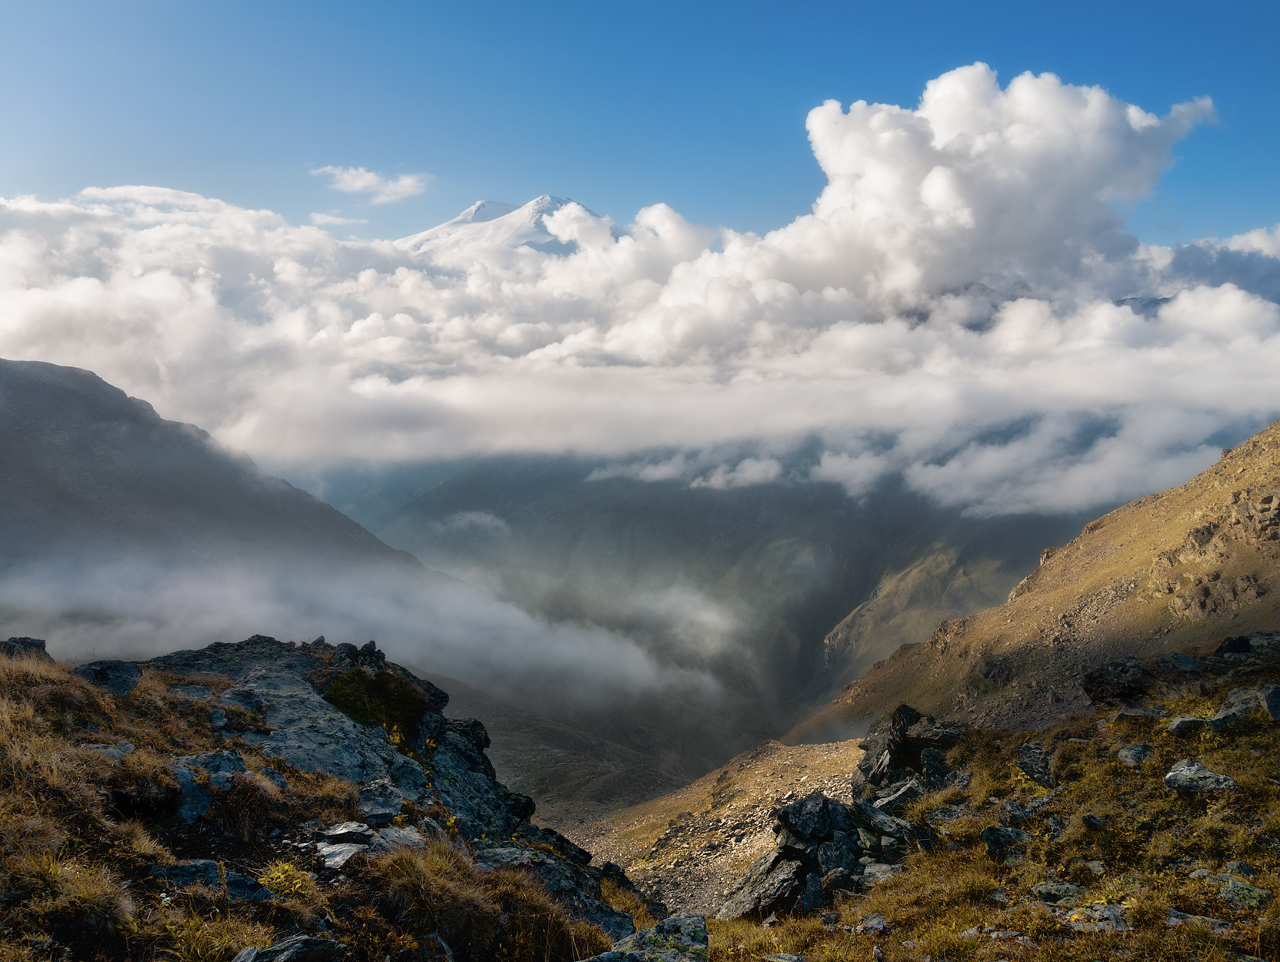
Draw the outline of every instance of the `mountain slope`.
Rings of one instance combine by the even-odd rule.
[[[0,360],[0,569],[28,558],[72,551],[79,555],[142,551],[186,561],[288,555],[339,562],[380,563],[421,570],[411,555],[389,548],[367,530],[313,496],[259,470],[249,459],[229,454],[198,428],[161,419],[148,403],[130,397],[88,371],[42,363]]]
[[[1043,551],[1041,565],[1012,591],[1005,604],[939,626],[927,643],[905,646],[846,688],[836,702],[794,732],[795,737],[837,721],[873,717],[905,701],[925,711],[1011,727],[1043,724],[1089,706],[1090,702],[1079,681],[1086,672],[1121,657],[1161,655],[1218,638],[1275,627],[1280,613],[1280,421],[1224,455],[1221,461],[1180,487],[1141,498],[1089,523],[1071,543]]]

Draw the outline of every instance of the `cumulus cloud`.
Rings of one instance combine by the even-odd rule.
[[[809,113],[808,136],[828,183],[808,214],[762,236],[694,226],[665,204],[647,208],[622,227],[569,203],[539,222],[562,248],[476,243],[415,253],[385,241],[339,241],[328,232],[199,196],[150,187],[96,188],[55,204],[22,197],[0,202],[0,355],[82,365],[272,466],[356,459],[413,460],[523,453],[586,455],[608,465],[595,474],[729,487],[800,476],[841,484],[856,497],[890,474],[941,501],[982,513],[1082,509],[1175,482],[1212,460],[1224,437],[1254,429],[1280,414],[1280,262],[1273,229],[1171,249],[1143,245],[1128,232],[1115,204],[1147,194],[1171,162],[1172,145],[1214,114],[1208,99],[1178,105],[1162,116],[1048,74],[1023,74],[1002,87],[991,69],[978,63],[931,80],[916,107],[829,101]],[[359,168],[323,168],[335,183],[376,195],[398,183]]]
[[[330,188],[337,191],[356,194],[365,193],[370,194],[370,202],[376,204],[392,203],[420,194],[426,189],[428,178],[420,174],[404,174],[392,180],[363,167],[346,167],[324,166],[311,172],[317,175],[327,175],[330,179]]]

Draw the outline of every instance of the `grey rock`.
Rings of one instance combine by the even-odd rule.
[[[201,886],[220,891],[222,883],[217,862],[210,860],[188,860],[169,866],[152,866],[148,872],[151,876],[162,880],[174,888],[180,889]],[[251,877],[227,870],[225,876],[227,894],[232,900],[256,902],[273,898],[273,892]]]
[[[892,815],[899,815],[910,804],[924,797],[925,793],[924,786],[917,780],[913,778],[897,786],[887,795],[876,800],[873,804],[879,809]]]
[[[1225,637],[1213,653],[1213,657],[1223,657],[1230,654],[1248,654],[1253,651],[1248,636]]]
[[[1207,724],[1206,718],[1190,717],[1183,716],[1172,719],[1166,727],[1166,733],[1177,735],[1191,735],[1196,734],[1203,730]]]
[[[1271,900],[1271,893],[1267,890],[1237,879],[1231,879],[1219,891],[1219,897],[1236,909],[1262,911],[1268,906]]]
[[[1230,924],[1223,920],[1190,914],[1171,908],[1167,912],[1165,924],[1169,927],[1185,925],[1207,929],[1217,935],[1228,935],[1231,930]]]
[[[169,686],[169,694],[176,699],[192,702],[197,701],[211,701],[214,697],[213,689],[204,685],[186,685],[181,684]]]
[[[1041,901],[1054,904],[1069,904],[1079,899],[1087,891],[1082,888],[1068,883],[1052,882],[1043,882],[1032,885],[1031,892]]]
[[[691,914],[674,916],[660,922],[653,928],[639,931],[616,942],[611,950],[594,957],[588,962],[706,962],[708,955],[708,939],[705,916]]]
[[[776,953],[762,957],[763,962],[806,962],[807,957],[803,955],[792,953]]]
[[[317,839],[331,845],[350,843],[362,845],[370,845],[375,837],[375,833],[367,824],[351,821],[336,824],[316,832]]]
[[[602,872],[557,855],[538,849],[519,846],[505,846],[479,850],[474,857],[475,867],[485,873],[502,867],[521,869],[531,874],[571,916],[601,927],[616,940],[634,932],[634,923],[630,916],[612,908],[602,901],[601,882]]]
[[[1213,792],[1235,790],[1237,786],[1233,779],[1225,775],[1212,772],[1196,761],[1189,759],[1183,759],[1174,765],[1164,778],[1166,786],[1180,792]]]
[[[874,937],[881,937],[889,934],[891,930],[883,916],[876,914],[862,916],[855,926],[855,933],[870,935]]]
[[[1185,672],[1200,673],[1208,671],[1209,667],[1209,663],[1200,658],[1181,653],[1176,653],[1170,656],[1170,662],[1178,669]]]
[[[1126,932],[1130,930],[1122,905],[1103,904],[1089,906],[1076,910],[1067,920],[1068,926],[1078,932],[1094,932],[1103,933]]]
[[[1208,720],[1208,724],[1214,731],[1221,732],[1247,721],[1256,714],[1260,713],[1271,721],[1280,720],[1280,687],[1272,685],[1253,688],[1237,688],[1230,691],[1220,710]]]
[[[873,862],[865,866],[862,877],[864,886],[870,887],[892,878],[907,871],[903,865]]]
[[[347,947],[343,944],[335,941],[303,935],[297,935],[276,943],[265,949],[247,948],[236,955],[231,962],[340,962],[346,955]]]
[[[817,849],[817,860],[820,871],[825,874],[840,868],[850,869],[857,865],[864,849],[859,843],[858,838],[842,832],[836,832],[831,840],[821,843]]]
[[[78,746],[83,749],[94,752],[107,759],[118,762],[137,749],[132,743],[125,741],[119,741],[113,744],[95,743]]]
[[[1030,779],[1047,788],[1053,788],[1055,780],[1051,772],[1049,756],[1040,743],[1025,743],[1019,747],[1017,765]]]
[[[388,851],[398,848],[416,848],[425,846],[427,839],[418,828],[407,827],[387,826],[379,830],[371,845],[374,851]]]
[[[1256,875],[1256,871],[1253,866],[1248,863],[1241,861],[1231,861],[1226,864],[1225,868],[1226,872],[1237,875],[1252,877]]]
[[[257,774],[280,790],[287,790],[290,784],[286,776],[274,768],[268,766],[258,770]]]
[[[15,636],[0,642],[0,656],[12,658],[26,657],[51,664],[54,660],[48,654],[46,650],[46,641],[23,636],[19,637]]]
[[[183,767],[190,772],[197,770],[206,773],[208,787],[214,789],[224,789],[229,786],[236,776],[247,772],[247,766],[239,752],[228,750],[178,757],[176,766],[171,766],[171,772]],[[184,798],[187,793],[186,786],[182,784]],[[203,810],[197,814],[204,814]]]
[[[359,815],[370,825],[379,826],[388,824],[400,813],[404,799],[403,793],[388,779],[379,779],[369,784],[361,787],[357,806]]]
[[[179,806],[177,814],[182,821],[189,824],[206,814],[212,802],[211,796],[200,785],[196,780],[194,770],[184,765],[170,765],[167,769],[177,784],[180,795]]]
[[[759,858],[734,888],[717,912],[717,918],[734,919],[765,916],[776,911],[788,910],[798,898],[807,872],[800,862],[784,858],[777,852],[769,852]]]
[[[1026,832],[1020,829],[995,826],[987,826],[981,833],[981,837],[987,848],[988,857],[994,862],[1003,862],[1012,855],[1021,853],[1021,846],[1025,845],[1029,837]]]
[[[802,887],[797,906],[804,911],[811,912],[817,911],[822,907],[824,899],[824,890],[821,877],[816,873],[807,876]]]
[[[1024,829],[1030,824],[1030,816],[1026,809],[1014,800],[1004,800],[999,805],[997,811],[997,819],[999,826],[1005,828]]]
[[[316,849],[322,858],[326,870],[339,870],[345,866],[347,862],[357,855],[366,853],[370,850],[370,846],[365,844],[347,842],[334,844],[326,843],[317,843]]]
[[[1150,746],[1145,744],[1133,744],[1121,748],[1117,754],[1117,759],[1123,764],[1131,768],[1137,768],[1141,766],[1142,762],[1151,757],[1153,752]]]
[[[141,676],[141,670],[134,665],[127,662],[114,660],[103,660],[74,667],[71,673],[108,692],[119,697],[129,694],[137,685]]]

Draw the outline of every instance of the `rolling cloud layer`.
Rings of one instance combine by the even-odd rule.
[[[1214,115],[1208,100],[1178,105],[1161,118],[1095,89],[1024,73],[1001,89],[993,71],[978,63],[930,81],[917,108],[828,101],[808,115],[809,140],[829,183],[807,214],[764,237],[696,226],[663,204],[642,209],[624,229],[573,204],[547,215],[545,225],[572,253],[461,244],[413,255],[388,242],[342,241],[317,226],[291,226],[276,214],[158,187],[91,188],[66,201],[0,200],[0,355],[83,366],[154,404],[164,416],[194,422],[272,466],[445,458],[502,453],[572,453],[609,462],[603,473],[725,487],[775,481],[797,470],[861,494],[886,475],[901,474],[913,489],[980,514],[1079,510],[1178,482],[1215,458],[1222,443],[1280,415],[1280,242],[1274,229],[1172,249],[1145,246],[1127,232],[1115,206],[1151,191],[1170,162],[1174,143]],[[324,168],[337,189],[371,191],[376,202],[424,186],[355,169]],[[788,457],[802,445],[821,454],[802,470]]]

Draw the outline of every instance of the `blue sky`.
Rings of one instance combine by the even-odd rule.
[[[1226,235],[1280,221],[1278,61],[1280,6],[1274,3],[912,3],[524,3],[66,2],[6,3],[0,41],[1,196],[66,197],[89,185],[155,184],[278,211],[299,224],[314,210],[369,220],[350,229],[365,236],[398,236],[431,226],[480,197],[520,202],[542,193],[570,196],[624,223],[641,207],[663,200],[692,221],[759,232],[780,226],[808,208],[824,183],[804,134],[805,113],[828,98],[915,105],[927,80],[979,59],[997,70],[1003,84],[1025,70],[1054,72],[1070,83],[1100,85],[1121,99],[1163,115],[1173,103],[1208,94],[1218,107],[1219,124],[1199,127],[1176,148],[1177,163],[1153,197],[1132,211],[1132,226],[1144,239],[1165,242]],[[329,189],[312,171],[325,165],[369,168],[385,175],[430,174],[427,190],[399,203],[372,206]]]

